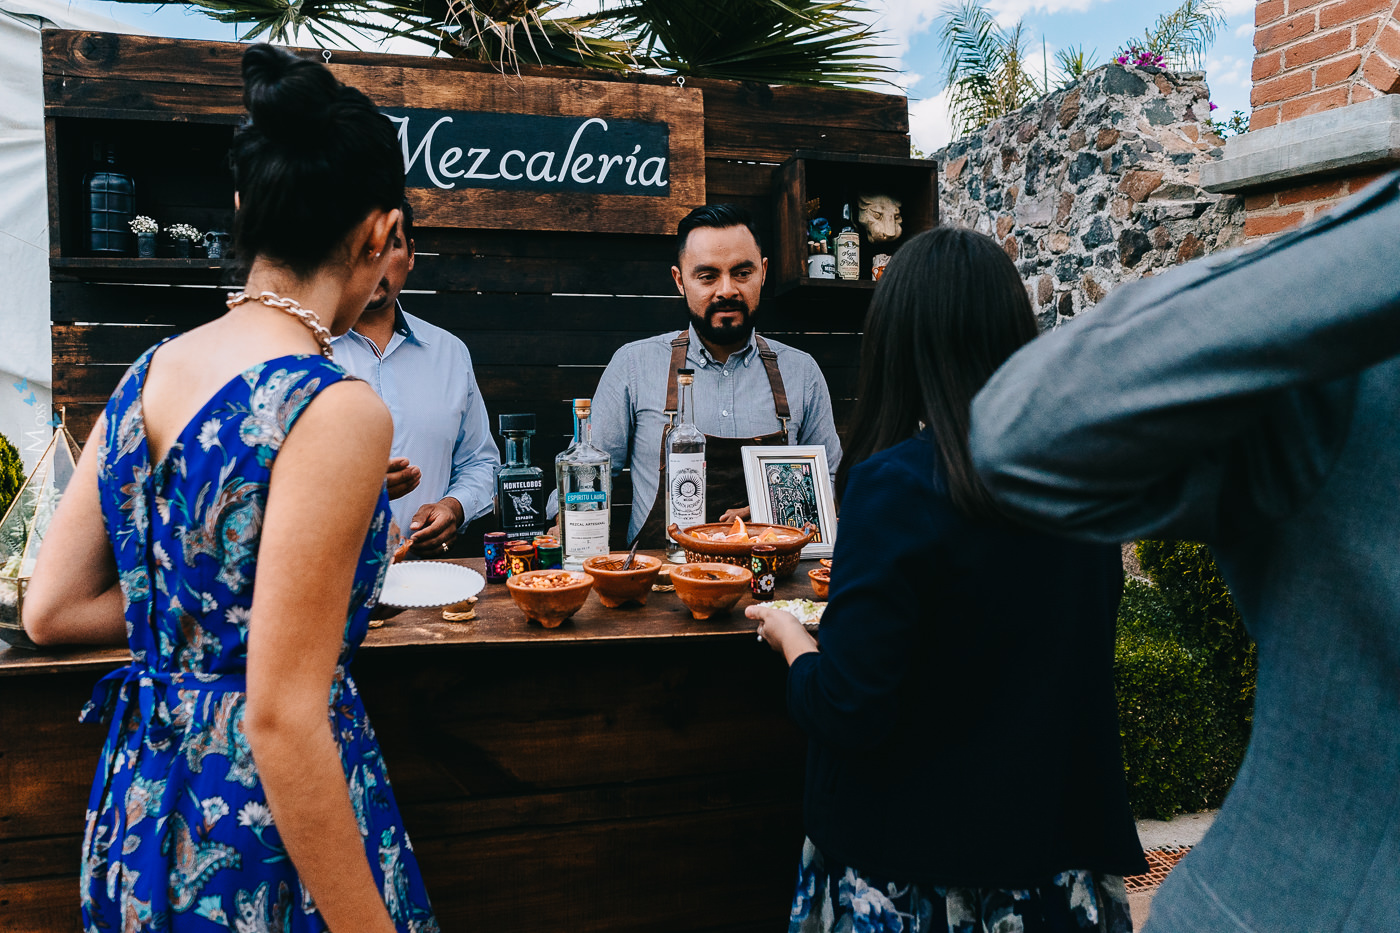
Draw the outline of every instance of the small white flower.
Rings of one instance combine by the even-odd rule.
[[[247,607],[235,605],[230,607],[226,610],[225,617],[228,624],[240,628],[246,628],[250,620],[250,612]]]
[[[201,607],[204,613],[211,613],[218,608],[218,604],[215,598],[212,594],[205,592],[200,593],[201,603]]]
[[[177,240],[187,240],[192,241],[200,239],[202,235],[200,231],[192,225],[183,223],[176,223],[165,228],[165,231],[173,238]]]
[[[161,542],[158,541],[153,544],[153,551],[158,564],[163,568],[167,570],[171,570],[173,565],[170,557],[164,548]]]
[[[218,419],[211,418],[203,423],[198,434],[198,441],[202,449],[207,453],[214,445],[220,445],[218,435],[221,425]]]
[[[249,801],[239,811],[237,818],[239,825],[251,828],[264,828],[272,825],[272,815],[265,805],[257,801]]]
[[[215,796],[201,801],[201,805],[205,826],[211,826],[230,812],[230,808],[222,797]]]

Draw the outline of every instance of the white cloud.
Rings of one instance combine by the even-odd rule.
[[[941,15],[947,0],[872,0],[868,4],[868,14],[858,18],[882,32],[878,40],[885,43],[879,52],[896,60],[895,67],[903,68],[903,55],[908,52],[912,38],[930,29]]]
[[[1249,14],[1252,26],[1253,16],[1257,0],[1221,0],[1218,4],[1221,13],[1228,19],[1233,19],[1240,15]]]
[[[1013,25],[1016,21],[1033,15],[1046,16],[1066,12],[1085,12],[1097,0],[986,0],[985,7],[994,13],[999,24],[1006,26]]]
[[[1252,38],[1255,31],[1255,26],[1252,20],[1251,21],[1241,25],[1234,30],[1234,36],[1241,38]]]
[[[1207,58],[1206,66],[1207,80],[1212,89],[1218,90],[1227,85],[1248,87],[1250,83],[1247,79],[1252,68],[1252,62],[1233,56],[1225,54],[1218,57]]]
[[[952,129],[947,103],[948,92],[946,90],[933,97],[915,101],[911,100],[909,106],[910,134],[914,145],[926,154],[930,154],[948,144],[952,138]]]

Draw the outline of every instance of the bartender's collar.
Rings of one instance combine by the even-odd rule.
[[[724,366],[715,360],[705,345],[699,338],[692,323],[689,328],[690,335],[689,346],[687,356],[692,358],[702,366],[707,365]],[[756,347],[756,329],[751,331],[746,344],[738,350],[730,354],[730,359],[735,359],[744,366],[748,366],[757,355],[753,352]]]
[[[414,331],[409,324],[400,304],[396,298],[395,303],[394,332],[421,345],[427,346],[428,341]]]

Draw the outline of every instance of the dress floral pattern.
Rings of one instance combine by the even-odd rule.
[[[1123,878],[1080,870],[1060,872],[1039,887],[1023,889],[997,889],[926,886],[871,878],[848,866],[829,864],[809,838],[804,843],[802,861],[790,916],[789,933],[1132,933],[1133,927]]]
[[[285,356],[251,368],[214,393],[160,462],[152,464],[142,418],[141,393],[153,348],[131,366],[106,408],[100,441],[99,494],[119,573],[132,663],[101,680],[81,719],[108,721],[109,730],[88,804],[81,876],[84,931],[233,930],[239,933],[312,933],[326,928],[280,841],[243,729],[247,637],[260,534],[272,464],[289,430],[318,391],[349,376],[319,356]],[[327,708],[370,866],[396,927],[404,933],[434,933],[438,930],[369,719],[347,668],[366,630],[386,570],[387,496],[382,493],[356,569],[341,653]]]

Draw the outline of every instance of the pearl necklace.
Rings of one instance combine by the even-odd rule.
[[[302,307],[296,300],[282,297],[270,291],[264,291],[257,295],[252,295],[244,291],[230,293],[225,303],[230,310],[245,302],[254,302],[285,312],[298,320],[311,331],[319,346],[321,355],[328,360],[333,360],[332,336],[329,330],[322,324],[316,312]]]

